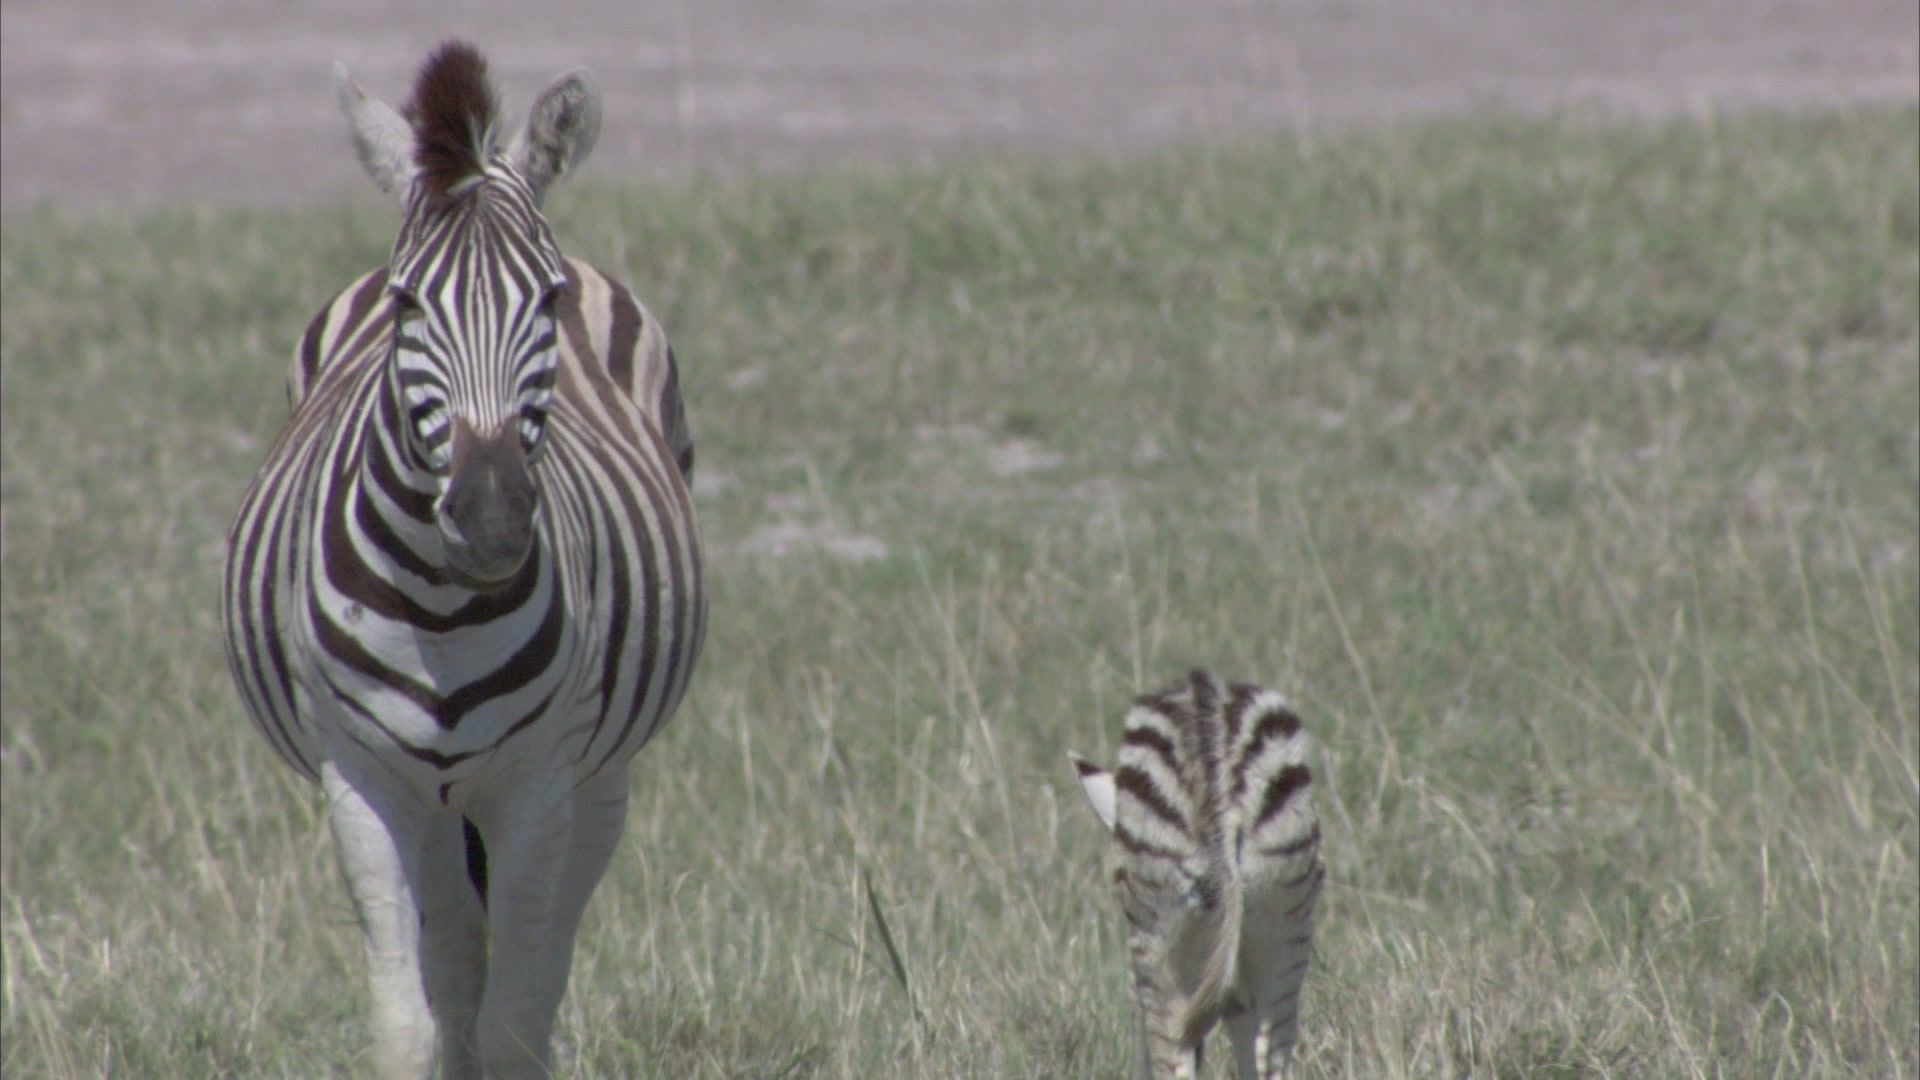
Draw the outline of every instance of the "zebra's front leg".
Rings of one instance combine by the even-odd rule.
[[[422,905],[421,959],[427,998],[440,1035],[441,1075],[446,1080],[465,1080],[481,1076],[478,1053],[477,1026],[487,968],[486,913],[481,895],[468,873],[468,845],[464,818],[444,811],[434,819],[425,845],[420,876]]]
[[[617,765],[576,790],[556,792],[541,805],[519,800],[519,816],[503,813],[481,826],[488,841],[490,953],[480,1030],[482,1057],[488,1078],[548,1077],[550,1033],[568,981],[577,928],[593,891],[602,878],[623,831],[628,799],[628,780]]]
[[[326,761],[321,771],[339,861],[362,928],[368,959],[375,1075],[388,1080],[422,1080],[432,1067],[435,1028],[425,994],[420,965],[420,910],[413,884],[426,826],[424,815],[403,796],[360,770],[349,776],[335,761]]]

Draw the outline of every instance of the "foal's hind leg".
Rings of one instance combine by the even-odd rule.
[[[1228,1018],[1227,1025],[1232,1039],[1239,1077],[1243,1080],[1274,1080],[1290,1074],[1292,1053],[1297,1039],[1297,1015],[1290,1008],[1284,1015],[1264,1015],[1253,1008]]]

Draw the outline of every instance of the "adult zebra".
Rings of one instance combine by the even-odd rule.
[[[297,349],[289,381],[293,413],[245,497],[230,537],[223,605],[230,666],[250,712],[281,757],[324,786],[333,833],[369,951],[375,1060],[381,1075],[418,1077],[431,1071],[436,1031],[445,1076],[546,1076],[551,1026],[565,989],[578,922],[622,832],[628,797],[627,762],[676,709],[705,629],[701,560],[687,484],[693,458],[671,351],[656,324],[625,287],[559,252],[538,207],[544,191],[588,156],[599,129],[599,95],[584,71],[561,76],[536,102],[524,130],[504,152],[495,141],[497,103],[479,52],[448,41],[423,66],[406,114],[368,97],[337,65],[336,84],[362,163],[380,187],[403,198],[404,218],[388,264],[350,284],[314,319]]]

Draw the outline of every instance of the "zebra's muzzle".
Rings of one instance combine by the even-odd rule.
[[[463,418],[454,422],[448,483],[436,509],[450,570],[465,582],[482,588],[503,585],[524,565],[533,543],[539,501],[515,425],[508,423],[491,435],[480,435]]]

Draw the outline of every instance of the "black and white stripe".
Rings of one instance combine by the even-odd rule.
[[[308,326],[290,381],[296,412],[249,491],[232,534],[226,601],[234,673],[254,715],[277,750],[308,777],[318,778],[313,720],[295,707],[296,679],[308,670],[403,754],[434,763],[440,782],[459,778],[466,764],[568,684],[576,699],[592,681],[599,710],[612,722],[579,756],[590,772],[603,766],[640,731],[649,736],[684,691],[703,628],[700,558],[685,478],[692,461],[671,358],[657,327],[625,288],[585,264],[568,260],[563,294],[543,339],[557,358],[557,408],[546,409],[546,394],[513,387],[521,429],[537,424],[540,455],[530,467],[543,499],[543,541],[513,585],[480,593],[455,584],[435,562],[434,473],[411,455],[402,425],[414,425],[435,462],[443,458],[448,425],[440,408],[412,403],[422,384],[390,375],[390,364],[420,363],[399,345],[384,270],[371,272],[342,292]],[[379,641],[403,637],[434,643],[491,629],[519,644],[506,655],[451,654],[426,677],[416,652],[383,663]],[[321,651],[298,673],[286,653],[295,640],[313,643]],[[593,645],[598,667],[571,654]],[[483,719],[516,702],[503,723]],[[561,634],[567,620],[585,632]]]
[[[527,131],[509,152],[494,146],[491,92],[477,52],[449,44],[425,68],[407,121],[342,77],[341,92],[364,162],[377,181],[403,194],[404,220],[389,263],[348,285],[312,320],[296,351],[288,383],[293,414],[245,496],[230,537],[224,596],[229,661],[247,707],[275,750],[298,771],[325,784],[345,872],[369,941],[377,1064],[385,1075],[421,1076],[438,1048],[446,1075],[545,1075],[548,1035],[566,978],[575,926],[625,821],[627,762],[670,717],[687,689],[704,633],[703,567],[688,486],[693,455],[671,350],[655,321],[624,286],[559,251],[538,206],[542,191],[589,150],[598,121],[597,96],[583,73],[562,77],[535,106]]]
[[[1298,997],[1309,961],[1314,906],[1325,874],[1318,856],[1320,831],[1312,800],[1309,738],[1281,695],[1245,683],[1228,684],[1198,669],[1177,685],[1139,698],[1127,716],[1116,768],[1110,773],[1074,757],[1081,783],[1113,837],[1115,875],[1127,918],[1146,1074],[1153,1077],[1197,1076],[1204,1038],[1221,1018],[1228,1024],[1241,1077],[1266,1079],[1284,1072],[1298,1035]]]

